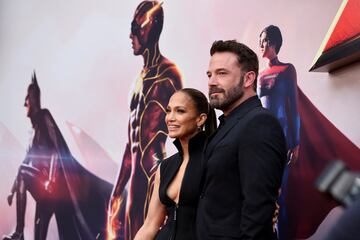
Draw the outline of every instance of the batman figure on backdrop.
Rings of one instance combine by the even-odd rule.
[[[24,160],[20,167],[10,194],[7,199],[10,206],[12,204],[13,196],[16,195],[16,213],[17,219],[15,232],[3,238],[5,240],[24,240],[24,231],[27,190],[36,201],[34,240],[46,240],[48,228],[51,217],[55,214],[60,239],[68,240],[85,239],[98,239],[105,230],[106,220],[106,209],[110,196],[112,188],[111,184],[99,178],[88,171],[75,160],[49,110],[41,108],[40,101],[40,90],[34,73],[25,98],[25,106],[33,128],[33,138],[27,152]]]

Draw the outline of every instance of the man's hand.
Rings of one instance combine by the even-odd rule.
[[[280,210],[280,206],[276,200],[275,204],[275,208],[276,206],[272,220],[273,228],[273,232],[277,231],[276,230],[276,223],[277,225]],[[279,198],[281,194],[281,188],[279,188],[278,193]]]
[[[276,208],[274,212],[273,219],[272,217],[273,231],[275,232],[277,222],[278,222],[279,213],[280,209],[280,205],[276,202]]]

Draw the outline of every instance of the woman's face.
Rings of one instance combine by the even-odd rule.
[[[173,94],[169,101],[168,105],[166,109],[166,114],[165,121],[168,129],[168,133],[169,137],[173,138],[177,138],[181,140],[189,140],[198,131],[198,127],[200,127],[203,123],[199,114],[198,113],[196,108],[191,97],[184,93],[180,91]]]
[[[275,50],[275,46],[274,45],[270,45],[270,42],[267,36],[266,32],[262,32],[260,36],[259,42],[259,46],[261,54],[263,58],[273,59],[277,55]]]

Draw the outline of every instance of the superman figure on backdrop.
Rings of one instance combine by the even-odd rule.
[[[142,225],[146,215],[151,195],[155,175],[158,162],[165,158],[165,143],[167,136],[167,129],[165,123],[165,109],[171,95],[182,87],[181,75],[176,65],[161,54],[159,48],[159,40],[163,25],[163,10],[160,2],[154,1],[143,1],[137,6],[131,26],[130,37],[134,55],[143,57],[144,65],[134,85],[130,102],[130,114],[128,128],[128,139],[117,181],[112,195],[108,213],[107,239],[133,239],[136,233]],[[126,200],[122,195],[128,183],[128,192]],[[121,214],[121,207],[125,204],[125,214]]]
[[[293,164],[297,161],[299,154],[300,128],[300,119],[298,107],[297,77],[295,67],[290,63],[284,63],[279,61],[277,54],[279,53],[282,43],[282,36],[280,30],[277,26],[271,25],[263,29],[260,35],[259,46],[263,58],[267,60],[268,66],[259,74],[258,94],[264,107],[270,110],[271,113],[279,120],[285,136],[287,144],[288,165],[285,169],[281,187],[279,202],[280,206],[279,227],[280,238],[284,239],[281,237],[283,230],[287,228],[287,218],[285,200],[289,167],[289,165]]]
[[[33,138],[26,154],[25,159],[21,165],[7,202],[12,205],[13,197],[16,193],[16,212],[17,220],[15,232],[3,238],[5,240],[24,240],[25,212],[26,208],[27,190],[36,201],[35,226],[35,240],[45,240],[50,220],[54,213],[56,219],[60,240],[95,239],[105,231],[106,219],[106,209],[111,193],[111,185],[89,172],[73,158],[63,137],[50,112],[46,109],[41,108],[40,101],[40,90],[34,73],[25,98],[25,106],[33,128]]]
[[[267,59],[268,67],[260,73],[259,80],[258,93],[264,106],[270,110],[279,119],[286,137],[288,149],[288,166],[284,174],[280,198],[279,233],[280,240],[289,240],[301,238],[307,238],[313,235],[330,210],[337,205],[334,201],[316,190],[314,186],[314,182],[328,163],[335,159],[341,159],[354,171],[360,171],[360,149],[348,139],[314,106],[297,85],[296,71],[292,64],[279,62],[277,55],[282,45],[282,36],[279,27],[270,25],[261,32],[259,46],[263,58]]]

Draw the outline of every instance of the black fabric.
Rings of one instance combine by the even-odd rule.
[[[167,216],[166,222],[157,235],[156,240],[185,240],[196,240],[196,219],[196,210],[200,193],[201,164],[203,149],[206,139],[205,132],[200,132],[189,141],[189,152],[190,158],[183,177],[179,196],[179,202],[176,204],[173,200],[169,198],[166,192],[170,184],[176,175],[182,163],[182,152],[180,144],[177,139],[174,143],[180,152],[163,161],[160,166],[160,176],[159,197],[161,202],[166,206]]]
[[[36,217],[39,217],[41,223],[35,231],[41,235],[46,235],[47,226],[51,216],[54,212],[57,222],[60,239],[94,239],[98,236],[104,236],[106,221],[106,210],[112,188],[111,184],[99,178],[88,171],[73,158],[65,141],[50,112],[46,109],[42,109],[31,118],[35,132],[34,138],[23,165],[20,169],[25,170],[30,173],[32,168],[37,169],[40,174],[35,174],[37,183],[32,183],[28,179],[27,184],[37,186],[28,186],[28,190],[35,187],[42,190],[31,191],[37,203],[36,212]],[[57,153],[57,169],[54,178],[53,191],[50,193],[45,192],[41,186],[49,174],[51,158],[52,153]]]
[[[260,100],[255,95],[242,103],[225,118],[224,124],[209,141],[205,148],[204,157],[204,171],[202,179],[201,194],[197,211],[196,224],[198,239],[246,239],[267,240],[276,239],[276,235],[272,229],[272,218],[286,160],[286,142],[280,124],[266,109],[262,108]]]

